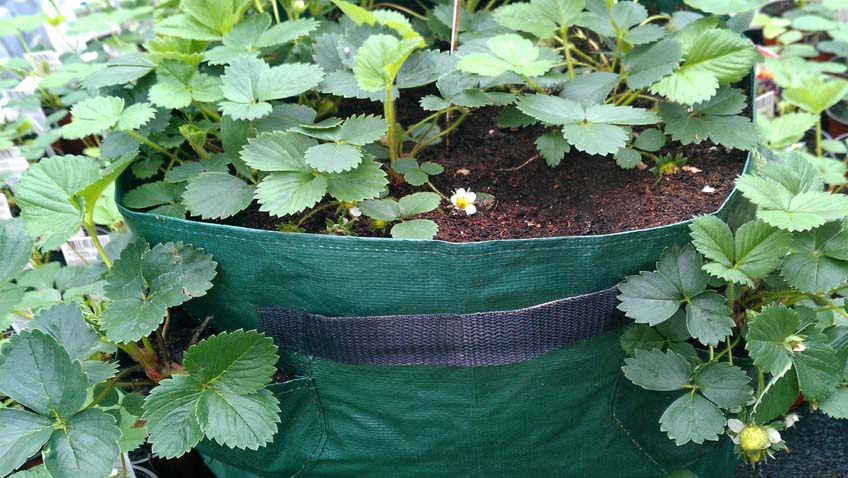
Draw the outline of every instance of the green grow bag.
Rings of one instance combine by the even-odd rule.
[[[627,275],[651,268],[665,246],[688,242],[688,222],[657,228],[598,236],[455,243],[280,233],[154,216],[121,208],[130,227],[151,242],[184,241],[205,249],[219,262],[219,274],[210,294],[189,302],[198,316],[213,315],[216,329],[258,328],[276,338],[283,366],[298,378],[269,387],[281,401],[281,428],[273,443],[257,451],[237,451],[203,442],[200,449],[218,478],[343,477],[399,478],[460,477],[549,477],[635,478],[660,477],[678,469],[689,469],[702,478],[727,478],[736,462],[729,439],[718,444],[677,446],[659,431],[658,418],[674,397],[638,390],[619,374],[624,356],[618,343],[622,321],[615,309],[615,284]],[[719,211],[723,217],[749,216],[735,191]]]
[[[388,478],[637,478],[660,477],[685,468],[704,478],[728,478],[736,464],[730,441],[678,447],[659,430],[658,418],[675,395],[646,392],[630,384],[619,371],[624,358],[618,340],[624,320],[616,311],[615,286],[625,276],[652,267],[665,246],[687,243],[689,221],[663,227],[606,235],[459,243],[281,233],[162,217],[120,208],[131,229],[151,242],[183,241],[205,249],[219,264],[219,274],[209,294],[188,303],[198,316],[213,315],[216,329],[260,329],[273,337],[280,348],[281,365],[296,378],[268,386],[281,403],[281,425],[273,443],[256,451],[239,451],[204,442],[198,447],[218,478],[349,477]],[[750,218],[750,210],[734,191],[717,213],[734,223]],[[118,189],[118,203],[130,177],[125,175]]]

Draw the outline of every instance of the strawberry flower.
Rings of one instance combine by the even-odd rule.
[[[475,204],[476,198],[476,194],[463,188],[458,188],[450,198],[451,202],[456,209],[463,211],[468,215],[476,213],[477,209]]]

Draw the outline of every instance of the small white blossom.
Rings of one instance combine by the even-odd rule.
[[[304,1],[302,0],[297,0],[294,2],[294,6],[297,11],[303,11],[306,9],[306,5]]]
[[[790,428],[796,424],[800,419],[799,415],[798,415],[794,413],[789,413],[791,414],[786,415],[784,420],[786,428]]]
[[[781,442],[782,438],[778,430],[772,428],[768,428],[767,432],[769,441],[772,444],[776,444]]]
[[[701,190],[703,193],[707,193],[710,194],[715,192],[716,190],[716,189],[708,185],[707,186],[703,186],[705,187]]]
[[[733,432],[738,434],[745,428],[745,424],[741,420],[733,418],[727,421],[728,428]]]
[[[362,214],[360,209],[355,206],[350,208],[349,207],[348,211],[351,216],[352,217],[356,218],[361,217]]]
[[[80,56],[80,60],[87,63],[96,60],[98,56],[98,53],[93,51],[89,51],[82,53]]]
[[[467,191],[463,188],[458,188],[450,198],[451,202],[456,209],[463,211],[468,215],[476,213],[477,209],[475,205],[476,197],[475,192]]]

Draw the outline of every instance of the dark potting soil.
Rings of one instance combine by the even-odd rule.
[[[707,142],[686,146],[671,142],[661,153],[682,153],[689,159],[685,169],[660,179],[647,169],[622,170],[612,158],[593,156],[572,150],[558,167],[550,167],[538,155],[534,142],[543,130],[539,127],[512,130],[498,128],[495,121],[497,110],[492,108],[476,112],[454,132],[449,141],[426,148],[417,159],[421,161],[434,161],[444,166],[445,172],[432,178],[435,185],[448,197],[457,187],[495,196],[490,207],[480,207],[476,214],[469,216],[446,205],[424,216],[437,222],[440,228],[436,239],[457,242],[503,239],[605,234],[667,225],[716,211],[732,190],[735,178],[741,173],[747,153],[743,151],[730,151]],[[250,209],[224,222],[247,227],[272,230],[288,221],[261,212],[255,204]],[[304,225],[308,232],[323,232],[328,216],[318,214]],[[354,233],[363,236],[383,236],[387,234],[370,229],[364,217],[354,226]],[[407,186],[391,186],[391,195],[397,197],[415,191]]]
[[[761,8],[760,10],[762,13],[772,17],[780,17],[786,12],[798,8],[793,0],[781,0],[769,4]]]

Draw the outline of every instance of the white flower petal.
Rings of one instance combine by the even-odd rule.
[[[469,191],[466,194],[466,199],[470,202],[468,203],[473,203],[475,202],[477,197],[476,194],[476,193]]]
[[[475,205],[473,204],[469,204],[464,210],[468,216],[476,213],[477,211],[477,209]]]
[[[452,203],[455,207],[457,204],[457,202],[459,198],[458,194],[455,194],[450,197],[451,204]]]
[[[768,436],[770,443],[774,444],[779,443],[782,441],[781,435],[780,435],[779,431],[775,430],[776,429],[769,428],[767,431]]]
[[[740,420],[734,418],[727,421],[728,428],[735,433],[740,433],[745,428],[745,424]]]
[[[739,445],[737,444],[741,444],[741,441],[739,437],[737,436],[732,436],[730,437],[733,443]]]
[[[460,188],[455,191],[455,195],[463,197],[466,195],[466,191],[464,188]]]
[[[784,422],[785,420],[785,425],[787,429],[790,428],[796,424],[800,419],[800,417],[796,414],[795,415],[794,413],[786,415]]]

